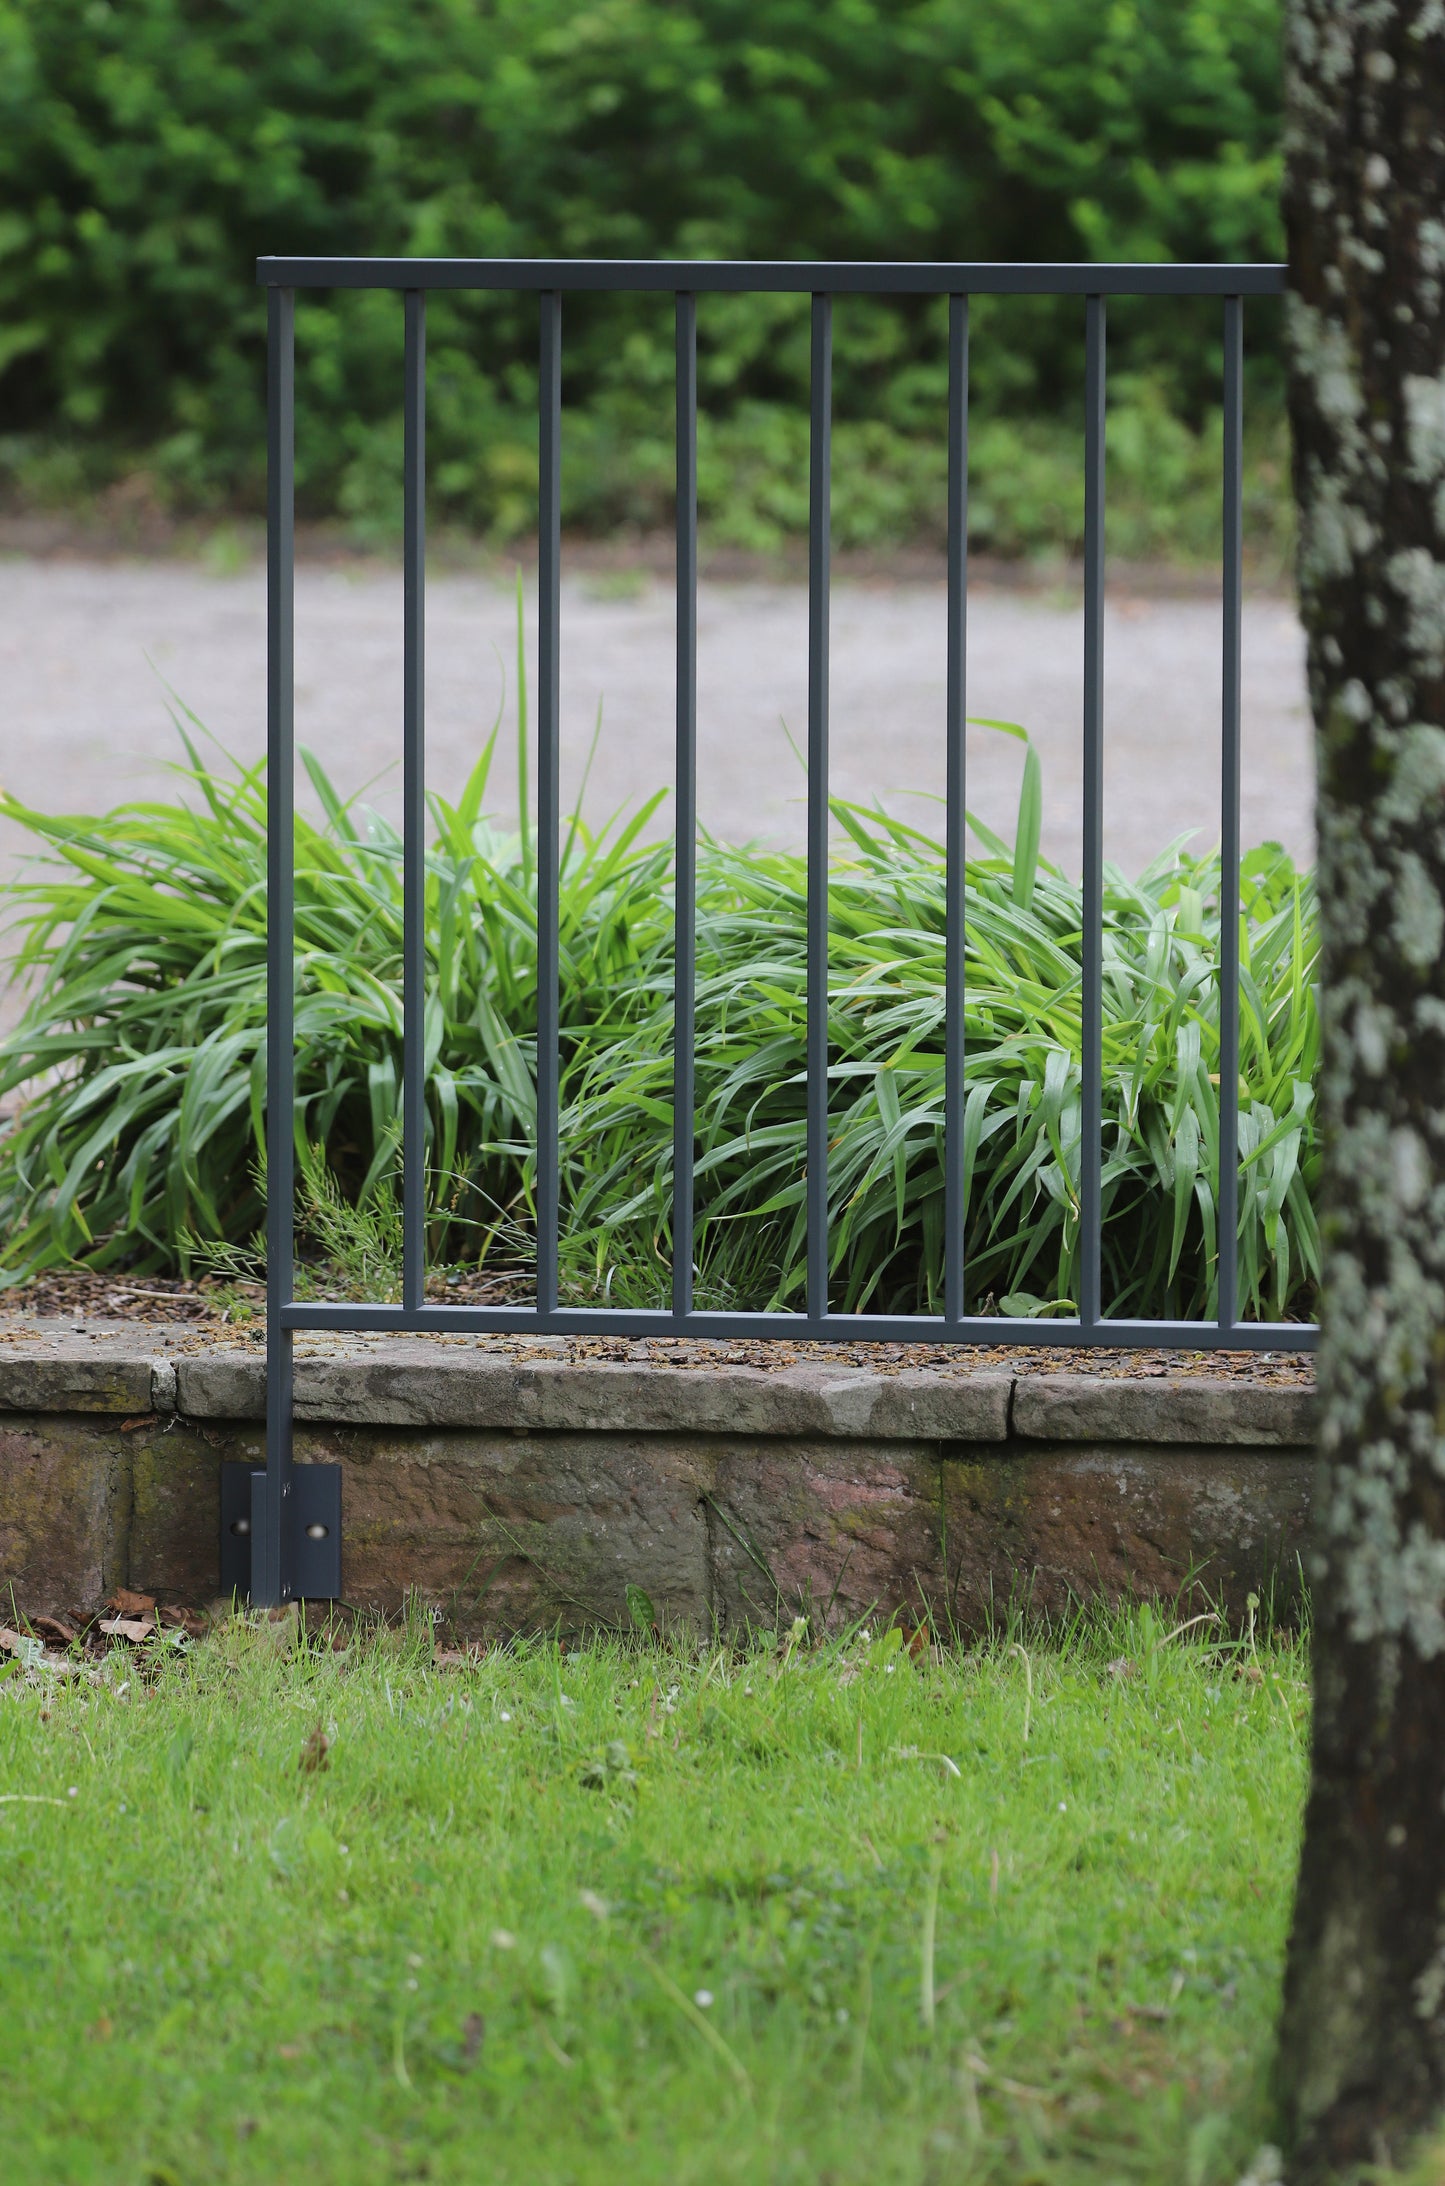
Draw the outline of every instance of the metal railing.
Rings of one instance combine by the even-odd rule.
[[[1030,1344],[1310,1348],[1312,1326],[1238,1321],[1238,1162],[1223,1161],[1217,1179],[1219,1273],[1215,1316],[1203,1321],[1106,1319],[1101,1293],[1106,298],[1217,297],[1223,313],[1220,1148],[1238,1146],[1243,310],[1245,297],[1279,296],[1281,266],[261,258],[257,276],[268,292],[268,1471],[256,1477],[251,1594],[258,1602],[337,1590],[304,1584],[304,1534],[290,1516],[293,1334],[299,1329],[814,1337],[997,1343],[1016,1333]],[[965,667],[967,548],[968,329],[970,295],[1079,297],[1086,319],[1083,744],[1080,1312],[1075,1319],[1015,1320],[964,1312]],[[832,298],[845,294],[948,297],[947,680],[942,729],[946,748],[944,1306],[941,1315],[840,1313],[828,1301],[828,836]],[[559,1298],[559,694],[562,296],[568,292],[660,292],[676,299],[677,531],[674,1180],[670,1309],[563,1306]],[[424,569],[427,291],[536,292],[539,300],[539,609],[537,735],[537,1245],[535,1304],[463,1306],[425,1300]],[[710,292],[780,292],[811,296],[809,638],[807,752],[806,1306],[804,1311],[735,1312],[696,1308],[693,1296],[696,742],[697,742],[697,295]],[[297,290],[364,288],[401,290],[404,298],[403,1095],[401,1173],[404,1270],[400,1305],[301,1303],[294,1299],[294,304]]]

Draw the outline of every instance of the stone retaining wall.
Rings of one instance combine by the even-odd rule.
[[[1174,1374],[1146,1379],[854,1367],[575,1363],[455,1342],[317,1339],[296,1365],[297,1459],[342,1464],[346,1600],[393,1610],[415,1588],[461,1632],[624,1619],[626,1584],[641,1584],[666,1620],[726,1629],[810,1607],[835,1623],[871,1608],[930,1609],[966,1628],[1017,1596],[1054,1611],[1075,1595],[1175,1592],[1190,1574],[1239,1611],[1249,1590],[1292,1589],[1311,1495],[1314,1390]],[[206,1604],[217,1592],[220,1463],[262,1460],[263,1363],[258,1347],[201,1340],[193,1329],[0,1323],[0,1583],[28,1615],[94,1611],[120,1585],[178,1603]]]

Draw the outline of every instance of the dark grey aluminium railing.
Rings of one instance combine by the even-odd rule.
[[[1245,298],[1280,295],[1280,266],[262,258],[257,277],[269,292],[269,855],[267,1472],[252,1477],[250,1586],[257,1602],[339,1592],[339,1489],[332,1505],[291,1465],[292,1355],[295,1330],[594,1332],[996,1342],[1015,1334],[1032,1345],[1310,1348],[1316,1331],[1237,1319],[1238,1162],[1220,1161],[1217,1316],[1206,1322],[1105,1319],[1101,1295],[1103,677],[1106,298],[1215,297],[1222,302],[1223,508],[1222,907],[1238,907],[1240,877],[1243,307]],[[967,602],[968,299],[973,295],[1072,296],[1083,300],[1086,339],[1080,1309],[1077,1318],[1044,1322],[964,1312],[965,620]],[[832,297],[844,294],[948,296],[944,1311],[940,1315],[856,1314],[831,1311],[828,1302],[828,735]],[[669,1310],[575,1308],[559,1292],[558,991],[561,299],[568,292],[658,292],[675,297],[677,383],[676,977],[673,1298]],[[534,1305],[429,1305],[425,1300],[424,483],[425,482],[425,294],[433,289],[536,293],[539,301],[537,1296]],[[807,815],[806,1311],[720,1312],[693,1305],[697,456],[696,299],[701,292],[787,292],[812,296]],[[396,289],[404,295],[404,955],[402,1157],[403,1281],[400,1305],[299,1303],[292,1297],[294,1055],[293,811],[294,297],[297,290]],[[1239,965],[1238,916],[1221,915],[1220,1146],[1238,1148]]]

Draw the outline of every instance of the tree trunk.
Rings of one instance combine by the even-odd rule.
[[[1319,885],[1323,951],[1324,1298],[1321,1354],[1322,1486],[1313,1562],[1315,1717],[1311,1783],[1285,1989],[1279,2068],[1292,2183],[1347,2177],[1358,2162],[1394,2159],[1445,2104],[1445,310],[1445,0],[1291,0],[1288,25],[1285,201],[1292,271],[1288,315],[1301,597],[1318,752]]]

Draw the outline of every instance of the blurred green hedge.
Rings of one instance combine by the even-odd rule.
[[[258,252],[1222,259],[1278,255],[1279,0],[681,0],[229,0],[0,0],[0,473],[28,499],[65,499],[136,471],[172,506],[259,507],[262,487],[264,309],[251,269]],[[718,533],[761,545],[805,519],[806,298],[704,298],[699,310],[703,508]],[[1082,361],[1081,305],[1009,300],[976,305],[972,354],[980,472],[974,535],[1006,550],[1077,533],[1072,480]],[[845,300],[837,309],[838,527],[843,542],[915,534],[941,521],[942,308]],[[430,306],[432,486],[439,515],[502,536],[527,529],[535,495],[535,305],[528,299],[444,296]],[[569,300],[565,314],[568,521],[593,527],[665,518],[671,491],[671,325],[665,298]],[[308,300],[299,314],[301,494],[309,512],[388,521],[399,480],[401,309],[394,294]],[[1111,309],[1111,350],[1127,508],[1132,464],[1144,549],[1158,520],[1189,533],[1191,480],[1211,510],[1219,332],[1213,307],[1163,303]],[[1257,311],[1255,388],[1276,411],[1273,307]]]

